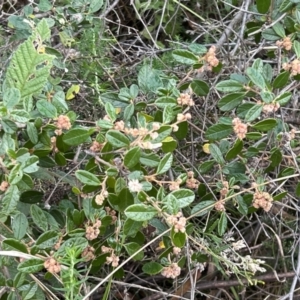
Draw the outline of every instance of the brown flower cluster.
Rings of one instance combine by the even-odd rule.
[[[188,120],[190,120],[192,117],[190,113],[186,113],[186,114],[179,113],[177,116],[177,122],[182,122]]]
[[[255,192],[253,197],[253,201],[252,205],[256,208],[262,208],[267,212],[271,209],[272,205],[273,198],[272,197],[269,193],[265,192],[261,192],[257,191],[258,192]]]
[[[115,130],[123,131],[125,129],[125,125],[124,121],[120,120],[122,121],[119,121],[115,122],[114,127]]]
[[[105,199],[108,197],[108,193],[106,189],[102,189],[101,193],[97,195],[96,194],[95,201],[97,205],[102,205]]]
[[[195,103],[194,102],[190,95],[186,93],[181,93],[179,97],[177,98],[177,102],[178,104],[183,106],[185,105],[190,106],[194,106]]]
[[[163,268],[162,273],[161,273],[163,277],[170,278],[174,279],[179,276],[181,272],[181,268],[179,267],[177,263],[173,263],[168,266]]]
[[[276,42],[276,46],[281,47],[288,51],[291,50],[292,46],[292,42],[290,38],[291,37],[285,37],[283,40],[279,40]]]
[[[274,113],[280,108],[280,104],[277,102],[275,102],[273,103],[264,104],[263,107],[263,111],[264,113],[269,115],[270,114]]]
[[[56,136],[52,136],[50,140],[51,140],[51,148],[55,153],[59,152],[58,148],[56,146]]]
[[[0,191],[5,192],[9,186],[9,183],[6,181],[2,181],[0,187]]]
[[[63,130],[66,129],[66,130],[70,129],[72,125],[71,124],[69,117],[65,115],[60,115],[57,120],[55,126],[56,124],[57,129],[55,131],[56,135],[61,135]]]
[[[222,212],[226,210],[225,207],[225,201],[223,200],[219,200],[219,202],[218,200],[214,206],[214,208],[218,211]]]
[[[88,240],[93,240],[97,238],[100,233],[101,222],[100,220],[96,220],[96,222],[91,226],[87,226],[86,229],[86,233],[85,235]]]
[[[85,261],[89,261],[94,259],[95,257],[95,249],[91,246],[87,246],[83,251],[81,255],[81,256]]]
[[[101,249],[103,253],[110,253],[110,256],[106,257],[106,262],[107,264],[111,264],[112,266],[113,267],[117,267],[119,264],[119,257],[115,255],[113,251],[114,251],[113,249],[105,246],[102,246]]]
[[[247,129],[247,124],[242,123],[242,121],[238,118],[234,118],[232,122],[234,131],[238,138],[242,140],[243,139],[246,137]]]
[[[117,219],[116,211],[111,209],[110,207],[105,207],[105,212],[106,210],[107,215],[112,217],[112,222],[111,222],[112,224],[116,223]]]
[[[219,62],[219,61],[216,57],[216,48],[215,46],[211,46],[211,48],[210,48],[205,56],[205,61],[210,65],[206,68],[209,70],[211,70],[213,66],[214,67],[218,66]]]
[[[290,72],[292,76],[297,76],[295,75],[300,74],[300,61],[297,59],[294,60],[290,63],[283,63],[282,68],[285,70]]]
[[[186,229],[185,230],[186,222],[186,218],[184,217],[183,216],[181,212],[179,212],[175,215],[169,215],[166,220],[169,225],[174,226],[174,231],[177,232],[181,231],[180,232],[184,233]]]
[[[188,177],[186,181],[186,186],[191,189],[197,189],[199,185],[200,182],[196,179],[194,177],[194,172],[190,171],[187,173]]]
[[[49,259],[48,257],[44,263],[44,266],[47,271],[51,273],[59,273],[61,270],[61,266],[58,261],[53,258],[54,257],[49,257]]]
[[[96,141],[93,141],[91,147],[90,145],[90,150],[93,152],[100,152],[104,145],[105,144],[102,144]]]
[[[180,183],[181,185],[182,181],[180,178],[176,180],[169,184],[169,190],[172,191],[178,190],[180,187]]]

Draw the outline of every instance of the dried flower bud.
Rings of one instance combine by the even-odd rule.
[[[161,273],[164,277],[169,278],[175,279],[175,278],[179,276],[181,272],[181,268],[179,267],[177,263],[173,263],[168,266],[163,268],[162,273]]]
[[[47,271],[54,274],[59,273],[61,269],[61,265],[52,257],[48,257],[44,263],[44,266]]]

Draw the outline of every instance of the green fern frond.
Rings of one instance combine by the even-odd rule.
[[[8,86],[16,88],[20,91],[22,98],[38,94],[41,92],[48,78],[54,57],[51,55],[43,53],[44,51],[43,40],[47,39],[50,34],[49,28],[46,21],[41,21],[32,35],[28,40],[21,44],[14,54],[7,70],[6,79]]]

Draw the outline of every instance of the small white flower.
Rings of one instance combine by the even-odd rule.
[[[142,184],[136,179],[132,179],[134,180],[130,180],[128,184],[128,189],[129,187],[130,192],[138,192],[142,191],[143,187],[142,189]]]

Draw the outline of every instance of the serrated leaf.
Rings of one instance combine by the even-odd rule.
[[[42,230],[45,231],[47,231],[48,227],[47,219],[42,209],[37,206],[38,205],[32,204],[30,208],[30,213],[34,223]]]
[[[215,124],[217,125],[212,125],[212,126],[208,128],[205,134],[206,139],[210,140],[211,141],[216,140],[220,140],[227,137],[232,133],[233,129],[234,128],[230,125],[220,124]]]
[[[219,107],[221,111],[230,111],[239,105],[242,101],[245,95],[245,93],[234,93],[224,96],[218,103],[218,107]]]
[[[35,94],[39,94],[47,81],[51,69],[54,56],[46,54],[39,53],[37,49],[36,50],[34,44],[35,36],[35,32],[28,40],[21,44],[18,48],[14,53],[6,73],[6,79],[10,87],[17,88],[20,92],[22,98]],[[40,21],[45,23],[45,20]]]
[[[101,183],[99,179],[93,174],[87,171],[83,170],[77,170],[75,173],[75,177],[81,182],[84,184],[85,184],[93,186],[100,186]]]
[[[117,148],[121,148],[129,146],[130,142],[130,141],[124,134],[119,131],[115,130],[109,130],[106,134],[106,138],[109,143],[113,146]]]
[[[253,121],[259,117],[263,108],[263,106],[261,105],[254,105],[253,107],[249,109],[245,116],[245,120],[246,122],[250,122]]]
[[[222,81],[217,84],[215,88],[219,91],[224,92],[235,92],[243,90],[243,84],[238,81],[230,79],[231,80],[228,80]]]
[[[145,264],[144,264],[142,268],[143,272],[150,275],[155,275],[161,272],[163,268],[164,267],[160,264],[156,262],[149,262]]]
[[[159,164],[157,168],[156,175],[162,174],[166,172],[171,168],[173,161],[173,155],[171,153],[167,153],[162,159]]]
[[[261,131],[268,131],[273,128],[276,127],[277,123],[278,122],[274,119],[266,119],[261,121],[260,121],[253,125],[253,128]]]
[[[19,264],[17,268],[18,271],[26,273],[31,274],[35,273],[43,269],[44,267],[44,261],[40,259],[29,259],[19,263]]]
[[[173,56],[175,60],[183,64],[192,65],[198,62],[198,57],[191,52],[186,50],[182,50],[178,49],[179,50],[175,50],[172,52],[172,56]]]
[[[127,152],[124,157],[124,165],[129,169],[135,166],[139,162],[141,155],[141,149],[138,147],[134,147]]]
[[[130,206],[124,211],[124,212],[127,218],[129,218],[135,221],[148,221],[155,217],[156,216],[158,212],[157,211],[154,207],[145,205],[143,204],[134,204]]]
[[[90,130],[88,130],[81,128],[75,128],[70,130],[62,136],[64,137],[62,138],[64,143],[71,146],[76,146],[81,144],[85,142],[92,133]]]
[[[14,235],[14,237],[20,240],[26,235],[26,232],[28,228],[28,221],[26,216],[22,213],[19,213],[13,217],[12,224],[12,228]]]
[[[8,88],[4,91],[3,96],[3,105],[9,110],[10,110],[15,107],[14,106],[18,104],[21,99],[21,95],[19,90],[16,88]]]

